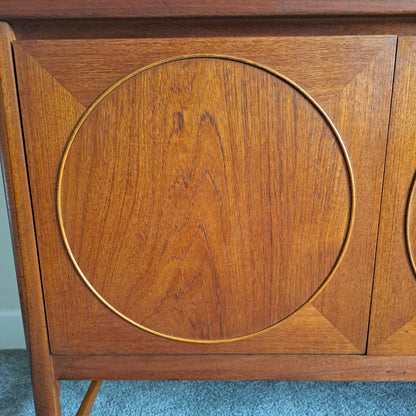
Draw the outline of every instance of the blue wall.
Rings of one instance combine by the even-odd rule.
[[[2,175],[0,173],[0,349],[4,349],[25,348],[25,345],[18,293],[15,274],[15,270],[11,242],[4,190]]]

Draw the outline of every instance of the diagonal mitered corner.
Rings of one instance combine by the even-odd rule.
[[[368,353],[375,355],[416,355],[416,318],[413,318],[383,342],[377,345],[372,345],[370,344]]]
[[[285,353],[344,354],[362,354],[362,352],[354,345],[314,306],[308,302],[295,313],[275,328],[265,333],[265,338],[272,337],[277,344],[288,346],[288,351],[282,351]]]
[[[22,47],[18,42],[13,42],[13,48],[18,76],[19,95],[25,94],[29,93],[28,85],[24,85],[24,79],[29,77],[36,78],[37,83],[34,82],[30,83],[30,90],[39,95],[52,94],[58,95],[62,98],[61,102],[66,104],[70,107],[77,108],[84,112],[86,108],[58,79],[33,56]]]
[[[236,56],[268,67],[299,83],[307,92],[322,105],[340,95],[343,89],[359,74],[367,69],[370,63],[387,50],[393,43],[393,37],[355,36],[337,36],[333,37],[284,37],[194,38],[144,39],[36,40],[19,41],[18,44],[39,63],[84,106],[88,106],[104,91],[121,78],[142,67],[161,60],[177,56],[198,54]]]
[[[385,37],[377,37],[375,45],[371,48],[363,48],[363,50],[358,52],[354,59],[360,61],[360,66],[353,65],[349,73],[349,78],[345,77],[344,84],[338,83],[338,88],[334,89],[332,93],[320,97],[319,102],[329,113],[336,113],[336,109],[342,112],[354,109],[352,107],[363,107],[360,112],[368,110],[372,107],[366,104],[366,100],[380,99],[390,104],[390,100],[386,97],[380,97],[380,94],[390,96],[393,79],[396,42],[395,37],[391,36]],[[342,109],[343,104],[346,108]],[[351,100],[352,96],[356,98]]]

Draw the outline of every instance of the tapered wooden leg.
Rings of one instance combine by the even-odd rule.
[[[60,393],[60,382],[52,377],[44,377],[47,371],[39,372],[36,375],[32,366],[32,378],[34,399],[36,415],[41,416],[61,416]]]
[[[87,416],[89,415],[102,383],[102,380],[94,380],[96,381],[92,381],[89,387],[81,405],[77,413],[77,416]]]

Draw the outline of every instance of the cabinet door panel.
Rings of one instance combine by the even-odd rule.
[[[14,43],[20,99],[52,352],[65,353],[362,353],[365,349],[395,47],[395,37],[343,37],[335,38],[247,38],[37,41],[23,41]]]
[[[416,354],[416,271],[414,267],[416,237],[415,232],[415,188],[414,181],[416,170],[416,144],[415,140],[416,122],[415,116],[416,94],[416,38],[399,38],[395,75],[391,119],[382,204],[379,241],[377,251],[376,270],[368,353],[375,354]]]

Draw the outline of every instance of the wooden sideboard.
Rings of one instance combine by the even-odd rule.
[[[47,1],[0,2],[0,133],[3,167],[26,340],[31,363],[36,412],[40,415],[60,415],[59,379],[95,379],[78,414],[88,414],[102,379],[416,380],[416,225],[415,221],[416,123],[416,8],[411,1],[340,2],[210,2],[187,1],[120,3],[75,2],[50,6]]]

